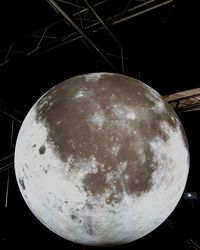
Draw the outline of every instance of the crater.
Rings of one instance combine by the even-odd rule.
[[[45,145],[43,145],[39,148],[39,152],[40,154],[44,154],[46,150],[46,149]]]
[[[71,215],[71,219],[74,220],[78,219],[77,218],[77,216],[73,215]]]

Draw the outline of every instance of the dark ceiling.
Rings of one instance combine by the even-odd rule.
[[[87,7],[84,1],[71,1],[71,3],[77,4],[81,7],[65,4],[61,1],[56,0],[60,7],[83,31],[96,47],[106,58],[106,61],[95,48],[85,39],[71,26],[61,14],[56,12],[47,1],[22,1],[5,1],[1,3],[0,16],[1,20],[0,61],[2,65],[0,69],[0,79],[4,82],[0,97],[7,100],[20,107],[24,108],[24,102],[15,99],[25,92],[26,96],[24,100],[27,105],[30,99],[30,105],[38,98],[38,94],[45,91],[50,87],[65,79],[78,74],[89,72],[102,71],[123,73],[140,79],[156,89],[163,95],[197,87],[199,82],[198,62],[199,56],[199,40],[198,33],[200,20],[198,4],[198,0],[181,0],[171,1],[149,0],[145,1],[137,0],[119,0],[89,1],[99,16],[104,22],[117,40],[117,43],[107,30],[100,24],[94,25],[98,20],[91,11],[77,13]],[[133,15],[130,19],[117,23],[120,19]],[[134,10],[134,7],[150,2],[150,3]],[[121,51],[123,51],[123,59],[124,69],[122,69]],[[39,44],[42,35],[46,36]],[[14,100],[11,90],[15,91]],[[56,22],[55,26],[48,26]],[[161,3],[167,4],[160,7]]]
[[[69,0],[67,4],[60,0],[37,1],[31,0],[1,1],[0,8],[0,97],[3,101],[0,106],[5,104],[7,110],[14,108],[26,113],[38,98],[48,89],[58,83],[70,77],[84,73],[101,71],[122,73],[139,79],[154,88],[163,95],[198,87],[200,81],[198,60],[200,56],[199,46],[200,42],[199,33],[200,17],[199,13],[198,0],[168,0],[87,0],[101,21],[95,15],[84,0]],[[0,194],[0,242],[14,240],[19,243],[25,240],[35,241],[39,246],[39,242],[54,242],[61,246],[71,248],[82,249],[84,247],[72,244],[58,237],[43,227],[31,213],[24,203],[17,187],[13,169],[10,169],[10,178],[8,186],[7,170],[1,173],[0,178],[1,189]],[[200,241],[200,236],[195,227],[200,223],[199,204],[181,200],[169,220],[148,236],[132,244],[127,245],[126,248],[143,249],[147,246],[153,249],[198,249],[190,240]],[[191,154],[191,169],[186,191],[200,192],[198,177],[200,172],[197,168],[198,158],[198,147],[196,147],[200,139],[199,131],[200,121],[198,121],[199,111],[181,114],[180,118],[185,128],[189,143]],[[0,154],[2,158],[13,153],[15,141],[20,125],[15,119],[14,130],[11,118],[0,112],[1,126],[0,135],[2,139],[0,144],[1,150]],[[57,11],[51,6],[53,2],[59,5],[62,11]],[[9,188],[9,198],[5,206],[7,185]],[[24,115],[14,110],[15,114],[23,119]],[[12,164],[12,155],[5,164]],[[66,13],[72,22],[66,20]],[[73,25],[78,26],[78,31]]]

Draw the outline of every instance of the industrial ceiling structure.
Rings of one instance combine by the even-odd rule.
[[[169,101],[179,115],[187,134],[191,157],[190,173],[184,194],[177,207],[165,223],[149,235],[125,246],[115,247],[119,249],[144,249],[148,247],[154,249],[200,249],[200,233],[198,229],[200,221],[200,208],[199,161],[198,146],[200,138],[199,130],[200,82],[198,59],[200,55],[198,33],[200,20],[198,4],[198,0],[68,0],[18,1],[10,0],[1,3],[0,14],[0,30],[1,34],[0,45],[0,118],[1,124],[0,165],[0,248],[13,241],[19,246],[25,241],[34,242],[38,245],[42,242],[48,244],[53,242],[60,246],[78,249],[93,249],[71,243],[57,236],[44,227],[32,214],[24,202],[18,189],[14,172],[14,151],[15,143],[20,126],[26,114],[38,98],[51,87],[60,82],[76,75],[92,72],[111,72],[123,74],[139,79],[154,88]]]

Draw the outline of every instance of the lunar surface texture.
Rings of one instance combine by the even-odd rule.
[[[180,121],[170,105],[153,89],[140,81],[124,75],[108,73],[92,73],[74,77],[55,86],[42,96],[33,106],[25,118],[18,135],[15,152],[15,171],[19,188],[26,203],[35,216],[49,229],[67,240],[81,244],[97,246],[111,246],[128,243],[143,237],[159,226],[170,214],[177,204],[184,190],[189,170],[189,154],[186,136]]]

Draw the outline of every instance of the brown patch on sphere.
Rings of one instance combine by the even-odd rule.
[[[83,182],[85,190],[91,192],[93,196],[97,196],[99,194],[103,194],[105,191],[107,183],[106,182],[106,177],[105,175],[99,167],[97,173],[91,173],[87,174],[87,175]]]
[[[124,191],[129,194],[134,194],[138,196],[144,192],[148,192],[151,188],[151,177],[158,164],[154,159],[152,150],[148,142],[157,137],[162,139],[165,144],[168,139],[168,134],[160,125],[164,121],[173,129],[177,129],[177,121],[176,114],[158,94],[153,93],[142,83],[126,76],[109,74],[105,73],[98,79],[88,78],[84,75],[70,79],[58,85],[46,93],[38,102],[36,106],[37,120],[44,123],[49,132],[48,139],[53,142],[61,160],[66,163],[70,155],[74,155],[74,162],[78,161],[80,157],[88,159],[93,155],[98,163],[98,169],[96,173],[88,173],[83,182],[86,191],[96,197],[105,193],[105,191],[115,185],[115,193],[111,193],[106,202],[112,204],[119,201],[115,194],[116,192],[120,195]],[[115,184],[111,182],[107,180],[107,173],[115,172],[114,176]],[[160,111],[156,108],[159,101],[164,105]],[[78,166],[72,162],[71,165],[72,170]],[[44,153],[45,149],[41,148],[39,153]]]

